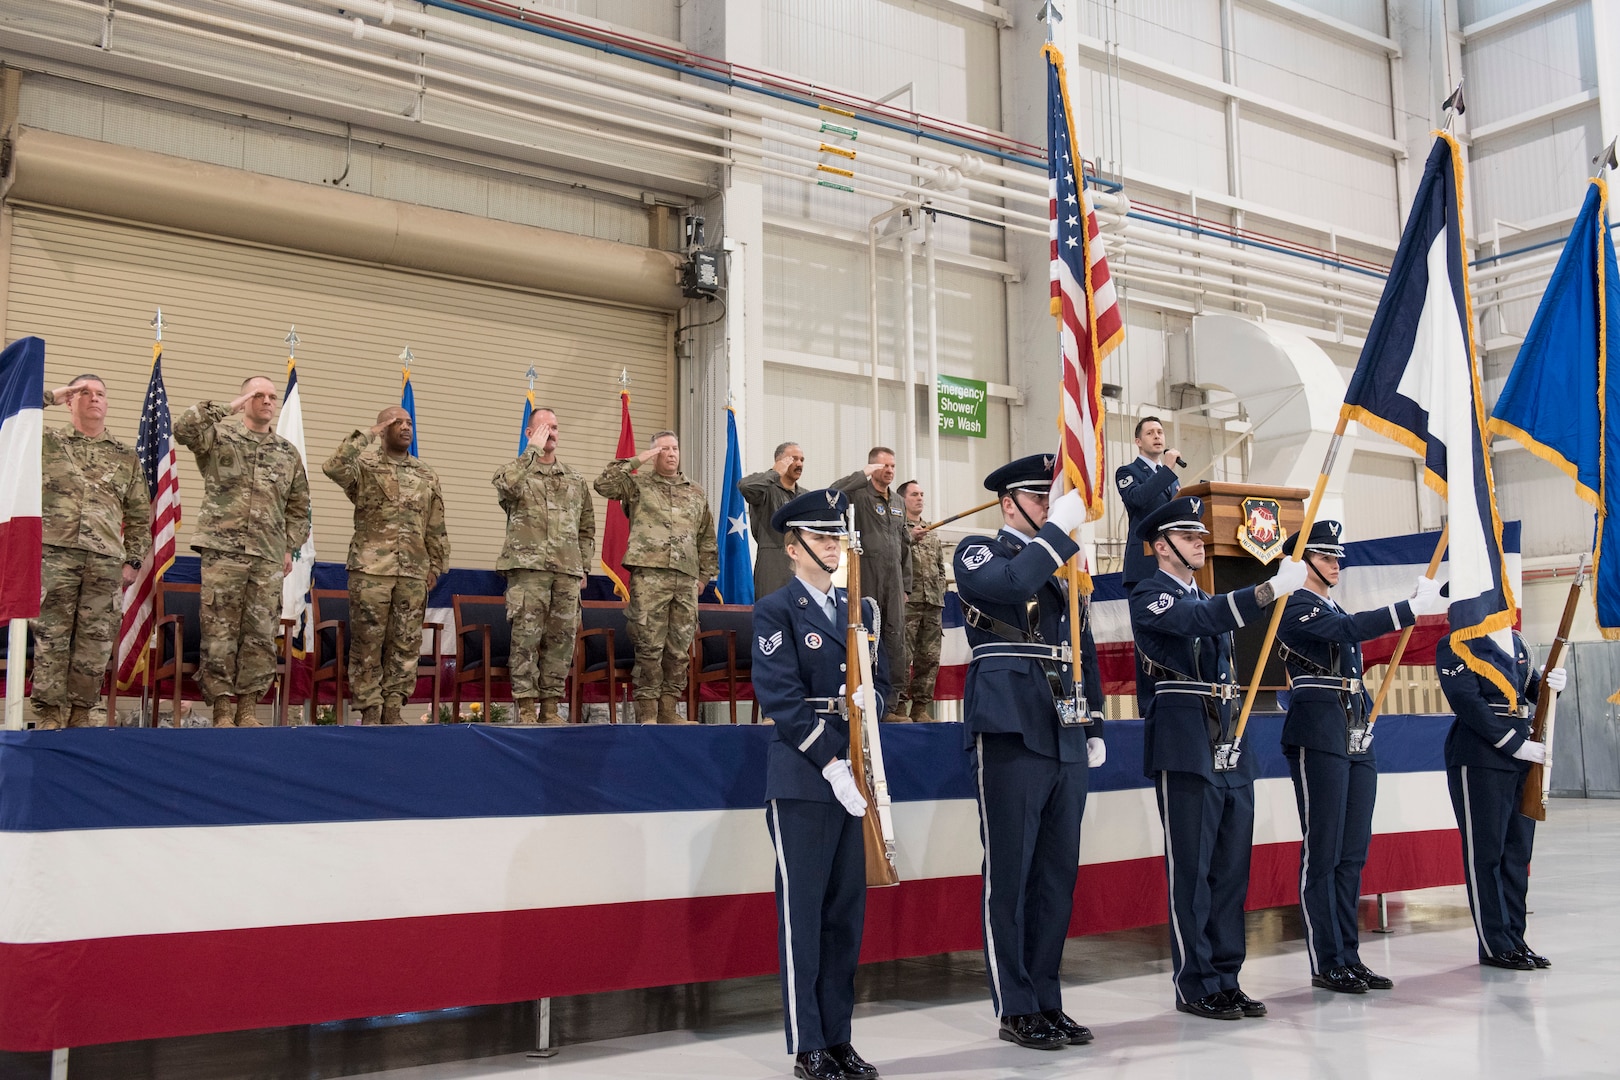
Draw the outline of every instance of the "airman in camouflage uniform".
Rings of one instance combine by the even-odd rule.
[[[595,519],[589,487],[581,474],[556,460],[558,425],[554,411],[543,408],[534,410],[527,433],[530,443],[525,451],[495,474],[492,481],[507,519],[505,542],[495,568],[506,576],[506,613],[512,626],[511,683],[518,723],[533,723],[538,698],[541,724],[563,724],[558,708],[573,653],[580,614],[580,592],[595,549]]]
[[[623,564],[633,572],[626,617],[636,656],[633,678],[637,717],[642,723],[682,723],[675,707],[687,688],[689,651],[697,630],[698,598],[704,586],[719,570],[713,518],[704,492],[680,473],[680,445],[673,431],[655,433],[649,449],[636,458],[614,460],[593,484],[599,495],[622,502],[631,531]],[[647,471],[638,471],[650,462],[653,467]]]
[[[804,456],[798,444],[787,441],[776,448],[772,468],[743,477],[737,484],[738,490],[751,510],[750,527],[757,546],[757,555],[753,571],[755,599],[761,599],[787,584],[796,574],[784,548],[785,537],[769,524],[776,511],[803,492],[798,483],[803,470]]]
[[[275,679],[283,578],[290,570],[293,552],[302,547],[310,529],[310,498],[304,462],[294,445],[271,430],[278,397],[274,383],[261,376],[243,382],[240,395],[226,404],[206,400],[186,410],[173,424],[174,439],[192,451],[204,481],[204,500],[191,546],[199,552],[201,565],[200,630],[202,655],[198,681],[213,710],[213,726],[257,727],[256,705]],[[240,424],[227,419],[239,412],[244,417]]]
[[[402,724],[401,708],[415,687],[422,645],[422,626],[429,590],[448,566],[450,552],[441,489],[435,472],[409,453],[414,428],[408,413],[397,405],[383,410],[370,431],[354,430],[322,468],[354,504],[354,529],[347,560],[350,602],[349,676],[354,705],[362,711],[362,723]]]
[[[72,425],[42,432],[42,603],[36,626],[32,698],[38,730],[90,725],[121,622],[122,587],[133,582],[136,570],[151,551],[150,502],[137,454],[105,431],[106,389],[96,375],[80,375],[69,386],[44,393],[44,406],[68,404]]]
[[[942,614],[946,584],[945,556],[936,532],[923,531],[924,492],[918,481],[908,481],[896,489],[905,502],[907,541],[911,545],[912,587],[906,602],[906,644],[911,666],[909,682],[901,682],[895,712],[909,712],[912,721],[930,721],[942,644]]]

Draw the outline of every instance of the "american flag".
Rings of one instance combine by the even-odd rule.
[[[1095,212],[1086,202],[1080,158],[1074,151],[1073,129],[1062,55],[1051,43],[1042,48],[1047,61],[1049,96],[1048,132],[1051,259],[1051,312],[1059,321],[1062,356],[1060,450],[1054,478],[1055,494],[1080,489],[1087,503],[1089,520],[1099,518],[1104,510],[1102,481],[1104,441],[1100,364],[1124,339],[1124,327],[1099,234]]]
[[[176,552],[176,534],[181,520],[176,449],[173,437],[169,405],[161,369],[161,344],[155,344],[150,380],[142,412],[136,449],[144,472],[151,501],[151,528],[154,549],[136,573],[136,580],[124,591],[124,610],[118,644],[118,685],[127,690],[144,671],[147,647],[153,627],[155,583],[174,562]]]

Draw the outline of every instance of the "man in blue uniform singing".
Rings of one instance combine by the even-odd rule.
[[[1495,681],[1471,670],[1457,653],[1449,636],[1436,647],[1436,661],[1441,688],[1456,717],[1444,746],[1449,791],[1462,841],[1466,885],[1478,940],[1478,961],[1486,966],[1525,971],[1551,966],[1551,961],[1531,950],[1525,941],[1529,869],[1536,822],[1517,811],[1530,762],[1547,764],[1547,744],[1531,740],[1530,715],[1543,678],[1555,694],[1567,684],[1564,668],[1540,671],[1532,669],[1528,652],[1518,632],[1504,629],[1466,643],[1475,658],[1489,665],[1517,694],[1512,703]]]
[[[1135,585],[1129,602],[1138,660],[1139,698],[1145,701],[1144,772],[1155,780],[1164,836],[1176,1009],[1196,1016],[1227,1021],[1266,1015],[1266,1006],[1243,993],[1237,980],[1246,951],[1243,907],[1248,885],[1254,816],[1253,755],[1243,751],[1232,757],[1234,732],[1244,688],[1234,677],[1232,630],[1259,620],[1265,608],[1300,587],[1306,574],[1304,564],[1286,559],[1269,582],[1208,597],[1193,580],[1205,561],[1201,500],[1182,496],[1146,516],[1139,527],[1138,538],[1152,545],[1158,570]]]
[[[758,602],[754,611],[753,684],[759,709],[774,725],[775,737],[768,746],[766,779],[767,823],[775,849],[780,971],[788,1052],[795,1054],[794,1075],[804,1080],[878,1077],[879,1073],[851,1045],[851,1023],[866,892],[862,820],[867,805],[856,786],[849,759],[848,723],[843,711],[846,678],[859,678],[858,668],[846,672],[847,594],[831,583],[839,561],[848,500],[844,493],[825,488],[798,496],[776,510],[770,525],[785,537],[784,548],[796,575],[789,583]],[[867,719],[880,719],[890,690],[886,651],[873,648],[874,702],[857,701]],[[872,627],[877,604],[865,600],[867,626]]]
[[[1054,572],[1079,550],[1068,534],[1086,518],[1080,493],[1069,492],[1047,507],[1055,458],[1034,454],[997,469],[986,478],[984,487],[1000,495],[1004,524],[997,535],[964,538],[954,554],[955,572],[972,651],[965,687],[965,738],[973,757],[981,820],[985,951],[992,1002],[1000,1021],[1000,1039],[1045,1051],[1091,1042],[1092,1033],[1063,1013],[1059,969],[1072,910],[1089,769],[1105,763],[1101,683],[1090,627],[1083,628],[1081,658],[1071,656],[1067,593]],[[1073,663],[1081,662],[1081,686],[1074,684]]]
[[[1357,917],[1362,872],[1369,848],[1378,772],[1367,725],[1371,700],[1363,685],[1361,642],[1413,624],[1417,615],[1443,613],[1447,605],[1436,580],[1420,575],[1413,598],[1359,613],[1344,612],[1328,595],[1338,582],[1344,551],[1340,521],[1317,521],[1304,545],[1305,587],[1289,596],[1277,637],[1279,655],[1286,664],[1290,686],[1288,709],[1281,738],[1295,790],[1302,831],[1300,894],[1313,986],[1347,994],[1393,988],[1394,982],[1361,963]],[[1300,537],[1295,533],[1284,542],[1283,553],[1292,556]]]

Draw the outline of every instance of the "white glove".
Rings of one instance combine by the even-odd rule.
[[[1534,763],[1545,764],[1547,760],[1547,749],[1545,743],[1527,740],[1514,751],[1512,756],[1517,759]]]
[[[864,686],[857,686],[852,696],[854,705],[864,715],[868,712],[868,707],[865,701],[864,693]],[[841,683],[838,692],[838,698],[844,699],[847,691],[847,684]]]
[[[1047,521],[1061,529],[1066,534],[1070,533],[1086,521],[1086,506],[1079,490],[1075,489],[1066,493],[1049,505]]]
[[[867,809],[867,803],[856,786],[849,761],[842,758],[834,758],[822,771],[822,775],[828,782],[838,800],[851,816],[862,817]]]
[[[1106,762],[1106,744],[1102,738],[1088,738],[1086,745],[1088,766],[1093,769],[1101,767]]]
[[[1414,593],[1408,603],[1415,616],[1439,615],[1446,613],[1449,607],[1449,599],[1440,595],[1441,583],[1426,576],[1420,576],[1417,580]]]
[[[1563,667],[1546,670],[1544,666],[1541,672],[1542,680],[1555,693],[1561,693],[1567,684],[1567,673]]]
[[[1275,599],[1279,600],[1304,586],[1307,574],[1307,568],[1303,560],[1297,561],[1287,557],[1279,565],[1270,583]]]

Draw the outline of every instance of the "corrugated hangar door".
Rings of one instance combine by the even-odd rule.
[[[559,411],[560,458],[592,479],[613,456],[619,432],[619,374],[630,372],[632,421],[641,439],[672,424],[672,324],[668,313],[404,271],[47,211],[17,207],[13,216],[5,339],[35,334],[47,341],[47,385],[60,386],[82,371],[102,375],[109,390],[109,431],[133,445],[150,367],[151,318],[162,307],[165,381],[174,413],[206,398],[229,402],[247,376],[262,374],[285,387],[287,330],[294,324],[319,559],[344,560],[351,531],[351,508],[339,488],[321,474],[321,465],[350,430],[371,427],[379,410],[400,403],[400,351],[411,348],[421,459],[437,471],[444,488],[455,567],[493,568],[505,529],[489,478],[516,453],[528,366],[537,368],[536,398]],[[182,552],[187,550],[203,486],[188,452],[181,450]],[[65,413],[47,413],[47,423],[66,423]],[[599,531],[605,504],[596,499]]]

